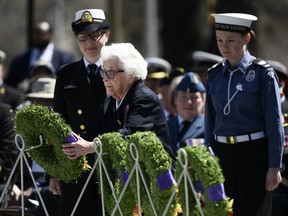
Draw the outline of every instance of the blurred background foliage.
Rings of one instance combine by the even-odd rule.
[[[0,8],[2,16],[0,20],[1,37],[0,48],[7,53],[6,67],[9,67],[11,60],[14,56],[28,47],[32,23],[40,21],[48,21],[54,26],[54,43],[60,48],[73,52],[76,56],[81,57],[70,26],[76,11],[87,8],[100,8],[104,9],[111,25],[111,35],[110,42],[130,42],[146,57],[158,56],[168,60],[174,67],[181,66],[188,70],[192,67],[191,53],[196,50],[202,50],[219,55],[216,45],[213,26],[214,22],[209,13],[234,12],[252,13],[259,18],[254,24],[254,30],[256,34],[256,40],[251,43],[249,49],[252,54],[263,59],[274,59],[288,65],[287,53],[288,49],[287,34],[288,28],[286,28],[288,20],[286,13],[288,8],[288,0],[282,0],[275,1],[271,0],[182,0],[177,1],[173,0],[12,0],[0,0]]]

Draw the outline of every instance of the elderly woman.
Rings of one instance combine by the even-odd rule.
[[[74,159],[80,156],[94,152],[93,143],[85,140],[92,140],[100,134],[119,131],[123,136],[134,133],[137,131],[154,131],[159,138],[170,155],[174,159],[176,159],[171,149],[171,141],[165,116],[159,100],[156,94],[145,85],[143,81],[146,77],[147,73],[147,63],[138,51],[129,43],[117,43],[102,48],[100,60],[102,69],[100,72],[108,95],[102,107],[98,111],[94,125],[101,125],[101,127],[92,127],[82,138],[77,135],[78,141],[72,144],[63,144],[63,151],[69,159]]]

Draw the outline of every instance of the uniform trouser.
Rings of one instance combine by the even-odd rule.
[[[98,183],[96,183],[96,179],[92,177],[89,182],[75,213],[74,212],[74,216],[84,216],[88,215],[99,216],[103,216],[102,212],[101,197],[99,193],[98,187]],[[61,182],[61,187],[62,193],[61,197],[60,214],[62,216],[70,216],[80,194],[90,172],[85,172],[77,181],[69,182]]]
[[[259,211],[263,212],[263,207],[269,211],[264,211],[266,216],[270,215],[271,207],[271,199],[267,197],[267,193],[265,190],[266,175],[268,168],[268,147],[267,138],[233,144],[228,144],[215,142],[212,148],[216,156],[218,156],[225,180],[224,184],[226,195],[230,198],[234,200],[233,205],[234,216],[265,216]]]

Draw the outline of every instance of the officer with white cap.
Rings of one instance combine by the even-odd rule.
[[[262,215],[261,212],[267,212],[271,205],[271,199],[272,191],[277,188],[281,180],[280,169],[282,157],[284,134],[281,115],[280,96],[277,75],[271,66],[261,59],[257,59],[249,53],[247,46],[255,35],[252,29],[252,22],[257,20],[256,16],[240,13],[225,13],[221,14],[211,14],[215,19],[216,41],[220,52],[224,60],[214,66],[208,71],[205,115],[205,138],[206,144],[211,146],[215,154],[219,159],[225,179],[225,189],[228,197],[233,199],[233,210],[235,216],[249,216]]]
[[[75,12],[75,18],[71,25],[79,48],[83,55],[83,58],[70,64],[66,65],[59,70],[57,74],[54,97],[54,111],[60,113],[67,123],[71,125],[73,131],[78,134],[85,133],[92,123],[96,112],[106,97],[106,92],[102,78],[99,71],[100,67],[99,59],[101,50],[108,40],[110,32],[109,27],[109,23],[102,9],[86,9]],[[60,182],[56,179],[50,179],[50,190],[55,194],[61,194],[61,216],[71,215],[73,209],[90,172],[84,172],[80,178],[70,182]],[[95,172],[88,184],[74,215],[92,215],[97,216],[102,215],[101,200],[98,189],[98,181]],[[95,159],[95,155],[91,154],[87,156],[89,165],[93,166]]]

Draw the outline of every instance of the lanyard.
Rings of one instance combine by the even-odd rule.
[[[230,71],[230,75],[228,84],[227,95],[228,100],[224,108],[223,107],[223,112],[226,116],[230,114],[230,104],[231,102],[237,94],[238,92],[243,90],[242,85],[243,84],[239,83],[237,84],[235,93],[233,94],[231,98],[230,97],[230,89],[232,77],[233,75],[239,68],[236,69],[232,71]]]

